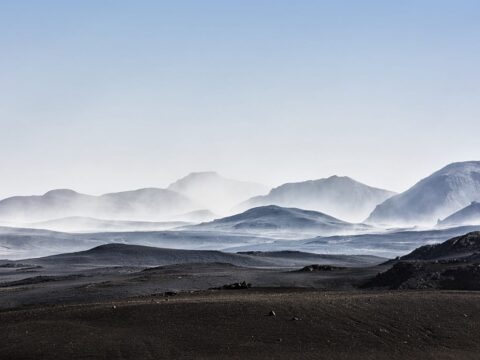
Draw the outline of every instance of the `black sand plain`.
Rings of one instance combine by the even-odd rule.
[[[480,293],[467,288],[462,291],[453,288],[445,291],[445,284],[451,284],[451,271],[473,272],[471,284],[476,284],[477,252],[480,247],[480,233],[472,233],[437,246],[425,247],[402,258],[390,261],[370,256],[319,255],[296,252],[225,254],[220,252],[182,251],[123,245],[106,245],[84,252],[20,261],[0,262],[0,324],[0,358],[5,359],[323,359],[478,359],[480,351]],[[407,273],[396,274],[395,268],[409,268]]]

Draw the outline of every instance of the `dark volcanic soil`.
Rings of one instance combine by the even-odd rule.
[[[0,359],[301,359],[479,359],[480,348],[480,292],[451,290],[480,290],[480,233],[471,233],[436,246],[423,247],[402,258],[378,265],[369,263],[373,259],[317,255],[292,252],[253,254],[225,254],[218,252],[194,252],[114,245],[110,245],[79,253],[27,260],[22,263],[4,262],[0,270]],[[216,262],[225,259],[247,264],[268,261],[268,264],[301,263],[319,259],[327,262],[300,267],[248,267]],[[203,263],[187,263],[145,268],[144,264],[161,264],[179,259],[192,261],[206,253]],[[448,289],[451,291],[403,291],[420,288]],[[353,262],[367,261],[368,266],[343,267]],[[357,290],[364,285],[384,290]],[[392,292],[386,288],[403,289]],[[214,288],[229,290],[205,290]]]
[[[445,359],[477,359],[480,352],[480,293],[464,292],[324,292],[316,290],[288,290],[284,289],[250,290],[213,291],[166,297],[149,297],[128,301],[78,305],[40,307],[0,312],[0,353],[2,359],[194,359]],[[266,316],[272,309],[277,316]]]
[[[60,267],[55,272],[41,271],[27,274],[15,271],[11,275],[3,274],[0,278],[0,309],[13,308],[24,306],[80,303],[98,301],[119,300],[139,296],[163,293],[169,291],[182,292],[204,290],[242,282],[250,283],[253,287],[294,288],[313,288],[325,290],[352,290],[388,267],[349,268],[327,271],[299,271],[295,269],[260,269],[240,267],[219,263],[208,264],[184,264],[150,268],[121,267],[78,270],[68,274],[65,269],[62,275]]]

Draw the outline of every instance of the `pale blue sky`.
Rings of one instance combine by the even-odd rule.
[[[150,186],[162,187],[191,171],[216,170],[226,176],[276,185],[284,182],[318,178],[334,174],[347,175],[369,184],[400,191],[449,162],[480,159],[480,2],[472,0],[351,1],[259,1],[34,1],[0,0],[0,196],[41,193],[53,188],[67,187],[91,194]]]

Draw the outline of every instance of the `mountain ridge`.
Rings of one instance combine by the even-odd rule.
[[[480,200],[480,161],[468,161],[464,162],[452,163],[444,167],[419,181],[409,189],[386,200],[375,208],[365,221],[372,224],[405,225],[434,225],[438,219],[442,219],[463,208],[472,202]]]
[[[298,182],[286,183],[272,189],[267,195],[254,197],[239,205],[238,209],[243,210],[254,207],[269,205],[276,205],[286,207],[293,207],[322,212],[338,218],[352,222],[360,222],[372,211],[375,206],[395,194],[394,192],[369,186],[346,176],[333,175],[327,178]]]
[[[59,189],[51,190],[42,195],[20,196],[9,197],[0,201],[0,220],[5,221],[29,222],[44,221],[63,217],[78,216],[100,218],[111,218],[115,220],[149,220],[158,219],[163,216],[192,211],[198,209],[197,205],[187,197],[170,190],[157,188],[144,188],[135,190],[104,194],[97,196],[84,194],[68,189]]]
[[[480,202],[473,200],[471,204],[461,209],[445,218],[445,219],[441,220],[437,223],[437,227],[453,226],[472,225],[476,225],[480,224]]]

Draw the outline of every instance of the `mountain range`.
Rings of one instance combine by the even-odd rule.
[[[168,189],[154,188],[148,188],[130,191],[111,193],[99,196],[86,195],[67,189],[61,189],[53,190],[39,196],[16,196],[0,201],[0,220],[4,222],[21,223],[27,223],[49,221],[55,219],[73,217],[82,217],[93,218],[99,221],[112,220],[145,221],[191,221],[195,222],[210,220],[217,216],[210,209],[215,209],[224,212],[251,196],[267,192],[267,188],[258,184],[227,179],[214,172],[206,172],[191,174],[170,185]]]
[[[112,193],[96,196],[83,194],[67,189],[53,190],[39,196],[15,196],[0,201],[0,220],[3,225],[16,226],[49,221],[76,222],[75,227],[82,222],[81,218],[90,220],[84,221],[99,231],[103,222],[106,231],[128,225],[125,229],[151,228],[150,224],[125,223],[121,226],[117,221],[132,222],[203,222],[226,216],[228,218],[201,227],[208,228],[243,227],[242,231],[250,231],[255,228],[279,233],[285,229],[302,229],[316,235],[333,231],[349,231],[360,226],[352,224],[364,223],[382,227],[422,225],[432,227],[441,219],[438,226],[451,226],[472,225],[478,222],[479,205],[471,202],[480,201],[480,161],[470,161],[451,164],[423,179],[406,191],[399,194],[360,183],[348,177],[332,176],[328,178],[284,184],[267,192],[267,187],[258,184],[228,179],[214,172],[192,173],[170,185],[167,189],[151,188]],[[292,222],[283,217],[287,211]],[[248,212],[244,211],[256,208],[264,208]],[[232,223],[248,215],[239,223]],[[313,216],[306,210],[318,213]],[[278,216],[277,221],[272,221],[274,216]]]
[[[72,190],[63,189],[50,191],[40,196],[18,196],[5,199],[0,202],[0,217],[1,221],[24,222],[44,221],[59,218],[77,216],[110,219],[147,220],[157,220],[175,213],[185,213],[199,207],[193,201],[183,195],[169,190],[153,188],[136,190],[95,196],[78,193]]]

